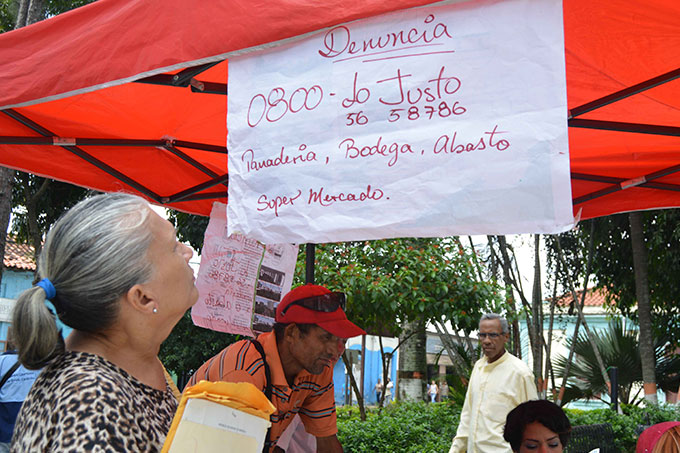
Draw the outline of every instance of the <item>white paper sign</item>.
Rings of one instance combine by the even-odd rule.
[[[566,231],[573,223],[567,135],[567,111],[562,12],[560,0],[479,1],[413,9],[341,25],[287,45],[230,59],[228,108],[229,190],[228,219],[230,232],[238,232],[267,243],[328,242],[395,237]]]
[[[189,398],[187,402],[175,434],[168,449],[168,453],[211,453],[225,450],[225,445],[229,445],[229,451],[236,451],[240,453],[260,453],[264,445],[266,433],[271,424],[268,420],[212,401],[200,398]]]
[[[227,232],[226,205],[217,202],[213,204],[209,225],[206,229],[200,267],[196,283],[199,293],[199,299],[192,309],[192,319],[196,325],[214,330],[230,333],[252,336],[259,332],[269,331],[274,322],[275,310],[280,300],[291,288],[299,246],[290,244],[277,244],[265,245],[254,239],[236,234],[229,236]]]

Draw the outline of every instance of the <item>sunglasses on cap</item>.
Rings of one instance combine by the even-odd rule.
[[[295,305],[301,306],[315,311],[328,313],[333,312],[340,308],[345,311],[346,299],[345,293],[341,292],[332,292],[325,294],[304,298],[294,301],[287,305],[281,312],[281,316],[285,315],[289,308]]]

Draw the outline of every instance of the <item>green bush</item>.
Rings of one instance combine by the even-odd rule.
[[[599,409],[587,411],[565,409],[572,426],[606,423],[611,424],[614,432],[616,446],[622,453],[635,451],[638,435],[636,431],[638,427],[652,425],[658,423],[680,419],[680,410],[674,406],[668,405],[656,405],[650,404],[643,407],[628,405],[622,406],[622,416],[610,409]]]
[[[338,435],[346,453],[379,453],[384,452],[425,453],[443,453],[448,452],[460,418],[460,406],[450,403],[398,403],[391,404],[380,412],[376,408],[368,409],[366,422],[360,422],[358,408],[354,407],[338,407]],[[622,406],[622,416],[609,409],[601,409],[586,411],[565,409],[572,426],[606,423],[611,424],[614,432],[616,445],[621,453],[634,452],[638,436],[635,430],[642,425],[650,425],[666,421],[680,420],[680,408],[668,405],[649,405],[643,408],[636,406]]]
[[[427,404],[419,403],[392,403],[380,413],[374,408],[367,413],[367,422],[360,422],[357,408],[338,407],[338,435],[346,453],[369,453],[392,452],[417,453],[439,453],[448,451],[459,421],[460,408],[448,403]]]

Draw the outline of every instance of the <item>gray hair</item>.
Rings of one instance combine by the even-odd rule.
[[[498,320],[500,323],[502,331],[502,334],[508,334],[509,332],[509,326],[507,320],[503,317],[495,313],[484,313],[480,319],[480,324],[482,322],[481,321],[490,320]]]
[[[60,320],[74,329],[87,332],[98,332],[111,326],[117,317],[120,307],[116,302],[134,285],[148,281],[151,277],[153,269],[146,253],[153,238],[146,224],[150,212],[148,203],[140,197],[120,193],[98,195],[81,201],[65,213],[54,225],[48,234],[39,259],[38,274],[40,279],[48,278],[56,289],[56,296],[52,300]],[[39,369],[64,351],[64,342],[57,328],[54,316],[45,304],[46,294],[42,288],[35,286],[21,293],[13,311],[13,336],[19,352],[19,361],[28,368]]]

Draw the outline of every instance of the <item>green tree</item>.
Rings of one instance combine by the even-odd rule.
[[[4,256],[5,246],[5,234],[13,207],[18,207],[15,216],[24,217],[24,226],[17,226],[20,238],[31,241],[37,257],[42,245],[42,238],[47,229],[56,218],[50,204],[45,204],[44,200],[48,198],[55,201],[47,188],[53,181],[19,173],[7,168],[0,168],[0,229],[3,233],[0,238],[0,255]],[[94,0],[0,0],[0,33],[23,27],[49,17],[91,2]],[[57,208],[72,205],[74,195],[70,194],[66,200],[57,200]],[[25,187],[17,187],[15,179],[33,182]],[[82,197],[85,193],[84,189],[79,189]],[[54,183],[63,189],[62,183]],[[77,189],[71,185],[72,192]],[[41,206],[45,209],[41,210],[37,207]],[[57,190],[63,194],[64,190]],[[2,275],[0,268],[0,280]]]
[[[640,339],[639,346],[642,350],[643,370],[645,377],[646,395],[652,402],[656,399],[654,371],[653,337],[664,338],[676,345],[680,337],[680,313],[678,309],[679,285],[673,277],[680,269],[677,244],[680,237],[680,230],[677,226],[680,213],[677,209],[670,209],[615,215],[591,220],[593,229],[583,228],[559,237],[570,246],[565,247],[566,255],[576,256],[590,239],[594,241],[593,270],[597,286],[607,290],[608,302],[611,308],[635,320],[640,325]],[[583,269],[582,262],[575,258],[576,268]]]
[[[680,271],[680,210],[675,209],[662,210],[641,212],[642,228],[644,232],[644,242],[648,257],[648,275],[652,320],[652,332],[655,337],[665,338],[674,345],[680,341],[680,282],[676,279]],[[606,289],[609,307],[638,322],[638,309],[631,239],[630,224],[628,214],[619,214],[595,219],[594,238],[593,272],[597,286]],[[582,259],[578,259],[579,249],[586,249],[590,228],[581,228],[572,232],[560,235],[563,248],[572,272],[585,267]]]
[[[625,329],[621,319],[611,320],[608,329],[594,332],[598,348],[607,367],[618,367],[619,401],[623,404],[634,404],[640,402],[639,385],[643,382],[641,353],[639,347],[639,330]],[[570,373],[563,403],[580,398],[595,398],[600,399],[602,394],[609,394],[609,390],[601,374],[589,340],[584,331],[576,340],[574,357],[571,363]],[[680,357],[670,351],[667,341],[657,339],[654,343],[655,368],[656,380],[663,390],[676,392],[680,383]],[[554,361],[557,373],[562,374],[567,364],[567,357],[561,356]],[[567,343],[571,346],[573,339],[568,339]]]
[[[653,327],[656,334],[662,334],[676,342],[680,339],[680,303],[680,284],[676,277],[680,269],[680,250],[678,246],[680,239],[680,209],[649,211],[641,213],[646,247],[648,254],[648,268],[652,308],[655,322]],[[633,265],[630,242],[631,233],[627,215],[616,215],[598,219],[595,235],[596,249],[594,268],[599,285],[608,289],[610,301],[625,314],[636,318],[637,301]]]
[[[86,189],[66,183],[40,177],[27,173],[16,171],[14,177],[12,200],[13,210],[12,232],[20,243],[29,243],[34,248],[36,263],[42,247],[42,240],[53,223],[68,209],[92,192]]]
[[[349,295],[348,316],[361,322],[363,327],[376,334],[397,336],[402,332],[402,322],[419,320],[423,315],[427,321],[449,321],[458,329],[469,333],[477,329],[478,318],[487,310],[495,310],[503,307],[495,283],[480,281],[473,266],[473,259],[469,252],[461,246],[457,238],[406,238],[400,239],[324,244],[317,246],[315,262],[317,283],[341,289]],[[300,253],[296,273],[299,283],[304,273],[304,253]]]
[[[662,335],[676,345],[680,336],[678,302],[678,284],[671,276],[680,269],[677,253],[680,231],[676,225],[680,215],[677,209],[656,211],[638,212],[599,219],[594,236],[598,252],[595,256],[595,270],[600,285],[608,289],[611,302],[625,314],[636,319],[640,327],[640,344],[643,360],[643,372],[645,384],[645,396],[651,401],[656,401],[653,355],[653,337]]]
[[[0,33],[12,30],[14,27],[16,19],[16,14],[18,6],[16,1],[11,0],[0,0]]]
[[[43,11],[41,19],[45,19],[79,7],[86,5],[90,3],[93,3],[97,0],[43,0]]]
[[[4,32],[45,19],[93,2],[94,0],[0,0],[0,32]],[[34,10],[29,15],[29,9]],[[27,20],[28,15],[31,19]]]
[[[409,238],[399,239],[323,244],[316,246],[315,256],[316,282],[331,288],[344,291],[348,296],[347,315],[372,334],[380,336],[400,336],[403,323],[420,319],[441,322],[450,321],[455,329],[469,333],[476,329],[478,320],[483,312],[500,310],[504,306],[495,284],[481,281],[474,267],[475,257],[461,245],[457,238],[436,238],[430,239]],[[190,243],[195,249],[200,250],[207,219],[171,211],[169,217],[177,228],[180,239]],[[294,284],[304,283],[306,254],[302,250],[298,257]],[[386,381],[391,355],[382,350],[384,383]],[[187,333],[185,338],[192,338],[193,333]]]
[[[178,237],[182,242],[189,243],[200,256],[203,245],[204,234],[209,222],[209,217],[188,214],[169,209],[166,210],[168,219],[175,225]]]
[[[162,343],[159,355],[160,360],[169,371],[174,372],[179,379],[180,384],[184,383],[202,364],[222,350],[222,349],[240,339],[239,335],[232,335],[195,326],[191,319],[191,315],[188,311],[178,323],[166,340]]]
[[[476,329],[479,317],[486,311],[500,311],[503,306],[496,284],[481,281],[474,265],[475,257],[461,245],[457,238],[407,238],[383,240],[326,244],[317,246],[315,262],[317,282],[331,288],[343,290],[348,296],[348,316],[372,334],[380,336],[400,336],[408,323],[450,322],[455,330],[463,330],[467,334]],[[391,355],[381,350],[383,359],[383,383],[387,380]],[[297,277],[303,276],[305,259],[302,253],[298,261]]]

